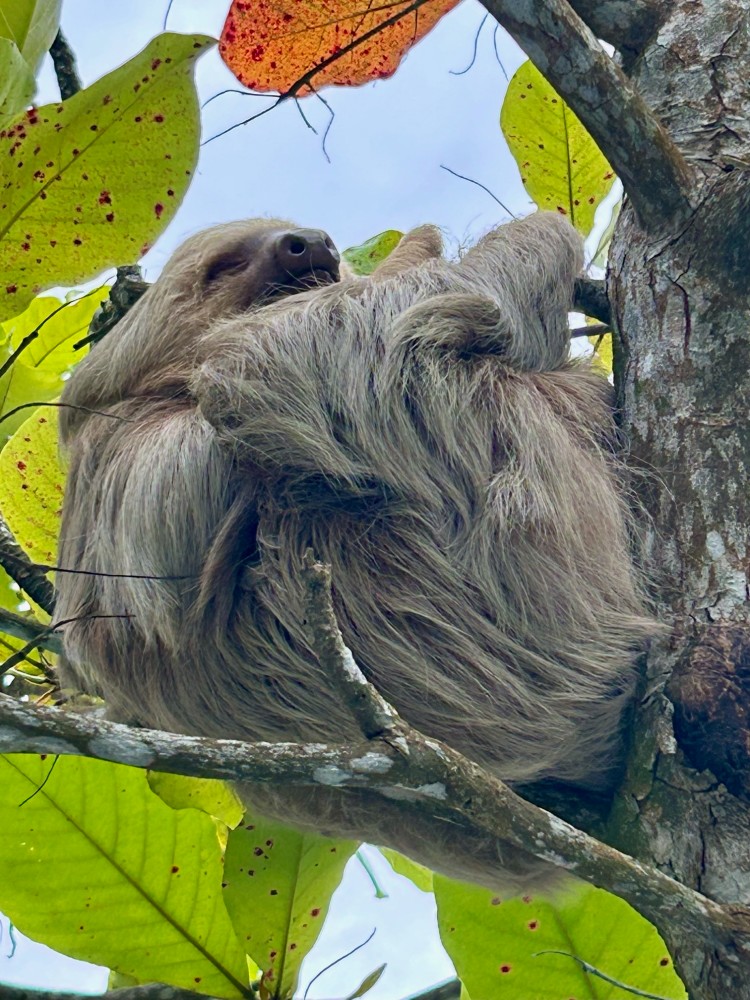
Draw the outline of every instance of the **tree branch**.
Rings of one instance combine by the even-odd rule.
[[[16,540],[4,518],[0,514],[0,565],[28,596],[46,612],[52,616],[54,605],[54,588],[43,572],[29,558]]]
[[[604,280],[579,278],[575,280],[573,309],[584,313],[588,316],[592,317],[607,325],[611,325],[611,310]]]
[[[154,983],[122,988],[96,995],[54,991],[48,991],[0,984],[0,1000],[212,1000],[204,994],[198,994],[188,990],[164,984]],[[458,1000],[461,987],[460,980],[453,980],[412,996],[407,1000]]]
[[[631,58],[639,53],[666,17],[674,0],[570,0],[570,5],[589,27],[596,36],[608,42]]]
[[[695,177],[678,149],[653,113],[625,75],[606,54],[591,31],[565,0],[483,0],[484,6],[513,37],[584,124],[620,178],[643,226],[651,232],[674,227],[675,223],[687,218],[691,211],[690,195],[696,185]]]
[[[247,743],[194,737],[138,729],[54,708],[31,706],[4,695],[0,697],[0,747],[4,753],[43,753],[84,756],[178,774],[301,787],[319,787],[325,776],[336,773],[339,787],[366,789],[390,796],[408,791],[410,804],[428,817],[450,813],[466,827],[481,831],[623,897],[669,938],[671,928],[701,936],[701,941],[744,941],[750,954],[750,909],[739,905],[720,905],[580,831],[511,791],[506,785],[446,745],[426,737],[402,723],[401,747],[395,747],[382,739],[348,745]]]
[[[78,74],[74,54],[61,30],[59,30],[49,49],[53,62],[62,100],[66,100],[78,93],[84,87]]]
[[[149,984],[123,988],[96,995],[67,992],[49,991],[0,984],[0,1000],[212,1000],[205,995],[163,984]]]
[[[62,652],[62,640],[59,634],[50,631],[50,627],[39,622],[34,618],[16,614],[0,607],[0,631],[6,634],[22,640],[28,643],[34,643],[37,648],[41,647],[53,653],[58,654]]]
[[[110,290],[108,299],[100,305],[93,317],[87,335],[73,345],[73,350],[78,350],[87,344],[99,341],[119,322],[149,288],[149,283],[144,281],[140,267],[136,265],[124,265],[117,268],[115,281]]]

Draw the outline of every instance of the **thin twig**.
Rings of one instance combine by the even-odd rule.
[[[0,632],[28,642],[34,641],[38,647],[58,655],[62,650],[61,636],[50,630],[50,626],[42,624],[34,618],[16,614],[0,607]]]
[[[691,197],[696,188],[697,178],[660,122],[624,73],[604,51],[596,38],[566,0],[483,0],[484,6],[513,37],[583,123],[621,180],[644,228],[652,232],[674,228],[675,224],[688,218],[692,210]]]
[[[570,339],[594,336],[595,337],[600,337],[612,332],[611,327],[607,324],[599,323],[581,327],[572,328],[570,331]]]
[[[134,423],[138,421],[124,417],[122,415],[95,409],[76,404],[69,404],[57,401],[39,401],[30,401],[10,409],[0,416],[0,424],[26,409],[37,409],[47,407],[55,409],[70,409],[94,415],[106,417],[125,423]]]
[[[624,983],[610,976],[579,957],[568,952],[551,949],[535,953],[532,957],[538,957],[548,955],[557,955],[567,957],[578,963],[585,973],[595,976],[629,994],[648,1000],[671,1000],[662,994],[655,994]]]
[[[469,62],[464,69],[459,71],[453,70],[449,70],[449,74],[458,76],[467,74],[474,65],[476,61],[479,41],[483,28],[489,16],[490,15],[486,13],[482,18],[475,33],[472,54]]]
[[[59,29],[49,49],[52,59],[62,101],[67,100],[83,89],[83,85],[77,70],[75,56],[61,29]]]
[[[367,680],[355,661],[351,651],[345,644],[337,623],[331,592],[331,567],[315,560],[312,550],[307,550],[303,574],[307,591],[306,624],[310,633],[312,648],[328,676],[352,711],[364,736],[369,739],[384,735],[396,737],[399,718],[394,708],[387,703]]]
[[[516,214],[511,211],[494,193],[490,188],[477,180],[461,174],[444,164],[440,164],[440,168],[444,170],[455,177],[466,181],[477,186],[483,190],[512,218],[517,218]]]

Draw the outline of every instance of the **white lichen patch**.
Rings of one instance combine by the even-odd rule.
[[[448,760],[448,756],[440,745],[434,741],[429,739],[425,741],[425,746],[434,752],[442,761],[447,762]]]
[[[411,788],[401,785],[395,785],[388,788],[384,788],[380,790],[384,796],[397,801],[416,801],[426,798],[439,800],[443,800],[447,799],[447,791],[444,784],[440,783],[432,783]]]
[[[570,836],[571,832],[571,827],[567,823],[556,816],[550,814],[548,818],[548,824],[550,831],[558,836]]]
[[[380,774],[387,773],[393,766],[393,761],[385,755],[374,752],[370,752],[361,757],[352,759],[351,766],[353,771],[365,774]]]
[[[313,775],[314,780],[320,784],[330,786],[340,786],[350,780],[352,776],[350,772],[343,769],[335,765],[325,765],[314,770]]]
[[[347,677],[353,682],[363,685],[367,683],[366,678],[357,664],[352,652],[348,647],[344,646],[342,657],[342,664]]]
[[[747,573],[741,567],[742,557],[730,543],[729,551],[724,538],[715,529],[707,532],[705,545],[710,562],[704,566],[700,581],[704,596],[694,604],[696,610],[703,611],[711,621],[719,621],[731,617],[737,608],[743,606],[746,600],[748,582]]]
[[[726,552],[726,548],[720,534],[716,530],[712,530],[707,533],[706,540],[706,548],[710,557],[715,560],[724,556]]]
[[[148,745],[133,735],[115,735],[101,734],[90,739],[88,745],[91,755],[103,759],[138,767],[151,767],[155,760],[155,754]]]

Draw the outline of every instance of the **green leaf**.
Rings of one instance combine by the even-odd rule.
[[[32,72],[36,73],[58,30],[62,0],[0,0],[0,37],[14,41]]]
[[[29,105],[34,95],[36,88],[34,75],[14,42],[0,36],[0,125],[5,125],[7,120]]]
[[[551,949],[574,954],[612,977],[637,988],[679,1000],[687,997],[657,930],[620,898],[586,885],[560,894],[554,901],[530,896],[506,899],[481,888],[434,876],[440,937],[463,983],[473,997],[532,997],[536,1000],[558,1000],[562,997],[595,995],[603,1000],[619,1000],[620,991],[601,982],[594,988],[591,979],[578,964],[563,956],[538,954]]]
[[[340,883],[345,866],[358,844],[303,834],[266,819],[247,813],[245,825],[228,834],[224,874],[226,904],[237,934],[249,954],[263,971],[265,984],[280,996],[292,995],[296,986],[301,963],[317,939],[327,912],[331,896]]]
[[[163,982],[230,1000],[241,997],[248,982],[247,960],[232,930],[221,894],[221,852],[213,820],[198,810],[172,810],[150,791],[143,771],[100,761],[65,756],[0,756],[0,867],[4,874],[0,887],[0,907],[24,934],[72,957],[108,966],[138,980]],[[137,734],[133,736],[133,753],[138,755]]]
[[[39,289],[55,284],[67,285],[88,279],[109,266],[136,261],[171,220],[187,188],[198,155],[199,115],[192,73],[196,57],[215,41],[209,37],[166,33],[155,38],[140,55],[65,102],[29,110],[0,132],[0,265],[1,319],[21,310]]]
[[[92,317],[109,292],[108,287],[101,287],[63,304],[59,299],[48,296],[35,299],[24,312],[0,325],[0,364],[5,363],[21,348],[7,371],[0,378],[0,416],[27,402],[46,402],[58,396],[64,384],[63,376],[87,351],[73,351],[73,346],[85,335]],[[31,410],[23,410],[0,423],[0,441],[4,441],[30,416]]]
[[[55,563],[64,486],[64,476],[58,460],[57,415],[54,410],[38,409],[25,421],[0,454],[0,510],[20,544],[34,561],[50,565]]]
[[[387,258],[401,240],[403,233],[395,230],[387,230],[371,238],[361,245],[349,248],[343,251],[342,258],[352,269],[358,275],[370,275],[381,262]]]
[[[244,816],[244,807],[231,785],[221,780],[194,777],[156,772],[148,772],[149,787],[173,809],[196,808],[219,820],[230,828],[237,826]]]
[[[518,164],[524,186],[540,209],[555,211],[565,215],[582,235],[587,235],[592,228],[596,209],[613,184],[616,175],[580,121],[531,62],[527,61],[516,72],[510,82],[501,111],[500,124],[511,152]]]

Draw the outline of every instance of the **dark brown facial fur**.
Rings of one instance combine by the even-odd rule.
[[[415,727],[456,747],[506,781],[530,783],[551,777],[593,788],[606,788],[618,759],[620,717],[634,687],[633,652],[651,630],[629,551],[629,511],[609,442],[613,431],[606,381],[584,364],[568,360],[567,312],[582,259],[580,239],[560,216],[541,213],[493,230],[457,264],[442,259],[439,232],[425,226],[408,235],[370,279],[337,278],[338,256],[324,234],[260,220],[218,227],[188,240],[137,306],[73,373],[63,401],[125,417],[127,423],[71,409],[60,421],[70,464],[60,544],[60,565],[97,571],[187,578],[169,581],[58,575],[57,616],[81,620],[65,627],[65,682],[105,696],[113,718],[184,732],[256,740],[334,741],[359,735],[306,643],[301,565],[307,547],[332,565],[336,610],[345,641],[376,686]],[[490,838],[471,837],[449,822],[428,824],[405,803],[337,789],[296,790],[249,787],[246,795],[261,810],[306,829],[386,843],[441,871],[497,887],[525,887],[539,878],[538,862]]]

